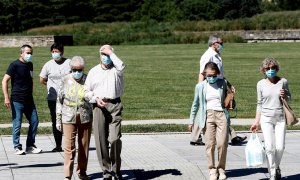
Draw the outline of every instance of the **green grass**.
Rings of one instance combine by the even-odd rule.
[[[116,53],[127,65],[125,73],[125,93],[122,99],[124,106],[123,116],[124,120],[143,119],[184,118],[188,118],[194,94],[194,88],[198,78],[200,56],[204,53],[207,48],[207,44],[177,44],[175,45],[138,45],[114,46]],[[278,59],[282,68],[279,73],[279,75],[287,78],[292,95],[292,99],[291,106],[299,117],[300,108],[299,104],[300,96],[300,87],[298,71],[300,67],[298,60],[300,56],[299,43],[260,43],[252,44],[226,43],[224,51],[222,55],[224,60],[225,76],[237,89],[236,99],[238,110],[237,118],[254,118],[256,106],[256,84],[263,76],[259,71],[260,64],[265,57],[272,56]],[[38,82],[41,68],[50,58],[50,47],[34,47],[33,59],[35,72],[34,77],[34,96],[40,120],[40,122],[50,122],[50,117],[46,99],[46,86],[42,85]],[[99,63],[99,46],[67,46],[65,49],[65,56],[70,57],[77,55],[83,56],[87,62],[86,73],[92,67]],[[1,60],[0,72],[3,76],[10,62],[18,58],[18,52],[19,48],[1,48],[0,54]],[[6,109],[3,104],[3,93],[0,93],[0,100],[2,104],[0,107],[1,114],[0,123],[11,123],[11,111]]]

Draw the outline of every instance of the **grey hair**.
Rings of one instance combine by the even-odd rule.
[[[30,45],[27,44],[23,45],[22,45],[19,52],[20,52],[21,55],[24,51],[24,50],[26,47],[31,49],[32,51],[32,47]]]
[[[213,35],[209,36],[208,42],[208,46],[212,46],[214,43],[222,41],[221,40],[221,38],[216,35]]]
[[[99,50],[100,52],[101,54],[101,52],[104,48],[108,48],[112,50],[113,51],[114,51],[113,47],[107,44],[102,46],[101,46]]]
[[[260,72],[264,73],[265,72],[265,68],[269,67],[269,65],[273,65],[276,69],[278,72],[280,68],[279,62],[274,58],[272,57],[268,57],[264,59],[260,67]]]
[[[85,60],[80,56],[75,56],[71,59],[70,64],[71,68],[72,67],[77,63],[78,63],[82,66],[85,67]]]

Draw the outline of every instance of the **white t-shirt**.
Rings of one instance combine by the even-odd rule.
[[[203,73],[205,66],[208,62],[213,62],[217,64],[220,71],[220,74],[217,76],[221,79],[225,78],[224,77],[224,70],[221,57],[219,54],[210,47],[206,50],[206,52],[201,56],[200,63],[200,73]]]
[[[207,109],[210,109],[218,111],[223,111],[223,109],[221,105],[221,100],[220,93],[218,88],[217,83],[213,83],[213,84],[208,83],[207,86],[206,100],[207,104]]]
[[[49,60],[43,67],[39,76],[45,79],[49,79],[47,81],[47,88],[48,92],[47,99],[49,100],[56,101],[57,99],[57,91],[59,87],[59,86],[62,82],[63,77],[68,74],[69,74],[71,70],[70,63],[71,60],[69,59],[65,59],[63,63],[59,63],[59,65],[55,60],[51,59],[53,60]]]

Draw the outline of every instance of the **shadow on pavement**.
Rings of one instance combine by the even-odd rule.
[[[142,169],[134,169],[132,170],[137,180],[138,179],[152,179],[157,178],[163,175],[167,174],[171,174],[175,176],[179,176],[183,174],[182,173],[176,169],[172,169],[158,170],[154,170],[146,171]]]
[[[123,180],[143,180],[148,179],[146,180],[158,178],[163,175],[170,174],[175,175],[173,176],[178,176],[182,175],[182,173],[176,169],[155,170],[146,171],[142,169],[135,169],[131,170],[121,170],[122,176],[123,176]],[[94,179],[103,178],[103,174],[101,173],[96,173],[92,174],[89,174],[89,176],[91,180]],[[134,174],[134,178],[133,176]]]
[[[0,168],[2,166],[6,166],[17,165],[17,163],[8,163],[6,164],[0,164]]]
[[[18,166],[14,166],[10,168],[12,169],[22,168],[35,167],[51,167],[58,166],[62,166],[65,164],[60,162],[59,163],[47,164],[36,164],[30,165]]]
[[[261,167],[259,168],[248,168],[238,169],[234,169],[226,170],[226,175],[229,177],[240,177],[247,176],[252,174],[261,173],[268,173],[268,169],[267,168],[263,168]]]
[[[299,180],[300,178],[300,174],[296,174],[294,175],[282,177],[282,179],[291,180]]]

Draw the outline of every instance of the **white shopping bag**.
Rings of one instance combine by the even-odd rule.
[[[252,133],[248,142],[245,149],[246,161],[247,168],[248,167],[253,167],[261,165],[265,162],[266,158],[266,154],[264,148],[264,147],[257,133]]]

